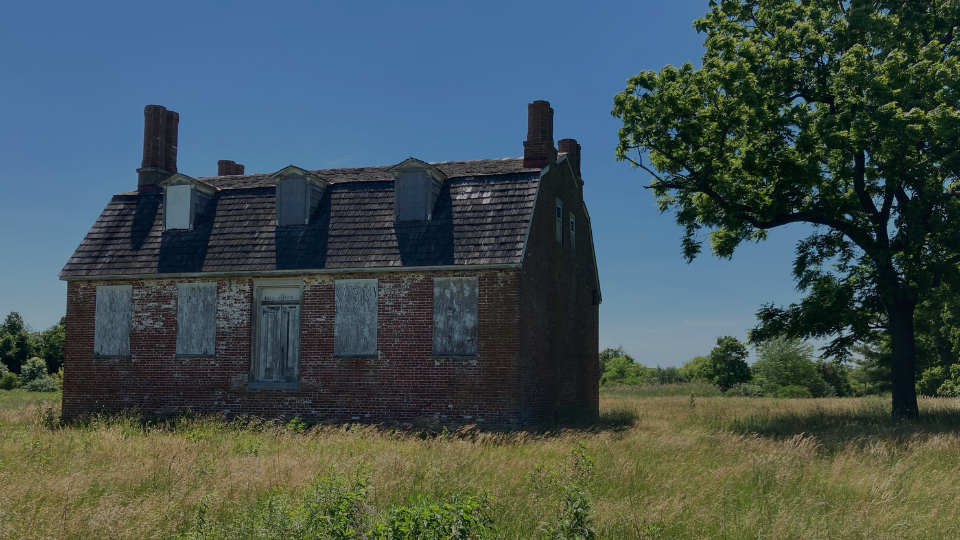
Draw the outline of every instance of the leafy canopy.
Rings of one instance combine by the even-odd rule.
[[[960,20],[960,1],[927,2],[792,0],[711,0],[711,12],[695,22],[695,28],[706,35],[702,68],[690,64],[639,73],[615,99],[613,114],[623,120],[616,155],[653,174],[651,185],[661,211],[673,211],[683,229],[682,252],[689,261],[700,253],[706,232],[714,255],[729,258],[741,242],[765,240],[769,229],[797,222],[812,226],[811,234],[799,244],[793,273],[801,290],[809,292],[801,303],[782,310],[768,305],[762,312],[756,340],[780,334],[835,337],[825,352],[841,357],[872,331],[887,328],[893,307],[902,305],[907,312],[924,292],[946,281],[957,283],[960,257],[960,139],[960,45],[956,39]]]

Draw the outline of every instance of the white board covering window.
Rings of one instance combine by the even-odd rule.
[[[163,215],[165,222],[165,230],[178,229],[188,229],[192,228],[191,215],[193,211],[193,190],[191,186],[187,185],[178,185],[165,188],[164,209]]]
[[[563,245],[563,203],[558,197],[556,200],[556,241],[558,245]]]
[[[185,356],[214,356],[216,330],[216,303],[217,283],[179,283],[178,288],[178,311],[177,354]]]
[[[125,357],[130,355],[130,334],[132,322],[132,285],[117,285],[115,286],[98,286],[96,293],[96,303],[94,349],[94,353],[99,356],[118,357]]]
[[[477,356],[478,314],[478,277],[458,277],[456,278],[434,278],[434,326],[433,355],[438,356]]]
[[[335,356],[377,356],[377,293],[378,279],[357,279],[355,280],[335,280],[335,305],[334,350]]]
[[[254,387],[260,382],[262,388],[270,388],[272,384],[279,388],[299,383],[299,365],[301,288],[297,286],[260,286],[255,289],[254,336],[254,344],[251,362],[250,385]]]

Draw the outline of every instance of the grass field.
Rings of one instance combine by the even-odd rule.
[[[960,538],[960,401],[952,399],[921,400],[922,421],[897,422],[888,417],[889,402],[880,398],[799,400],[692,397],[680,387],[650,390],[609,390],[601,395],[602,422],[589,428],[507,433],[466,430],[443,434],[362,426],[317,426],[300,431],[281,424],[181,419],[160,424],[142,423],[132,418],[106,419],[68,428],[57,425],[57,396],[0,390],[0,538],[166,538],[195,529],[201,499],[206,523],[231,522],[280,492],[295,498],[320,473],[353,471],[359,460],[369,472],[368,508],[373,513],[427,496],[444,501],[459,488],[491,495],[489,515],[503,538],[541,538],[558,516],[558,492],[543,481],[552,469],[562,476],[580,442],[595,465],[587,491],[592,504],[591,520],[599,538]]]

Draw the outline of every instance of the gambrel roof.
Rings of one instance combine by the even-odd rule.
[[[334,269],[520,264],[536,195],[541,168],[524,168],[522,158],[506,159],[432,163],[449,178],[442,184],[432,221],[403,223],[394,222],[394,179],[389,166],[309,171],[328,184],[309,225],[278,227],[275,220],[276,180],[269,174],[222,176],[196,179],[216,189],[213,198],[191,230],[162,230],[163,195],[159,190],[115,194],[60,274],[61,279],[212,272],[217,273]]]

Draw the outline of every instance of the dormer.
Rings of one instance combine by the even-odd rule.
[[[285,226],[307,225],[314,212],[319,205],[324,191],[329,184],[325,181],[307,170],[291,165],[270,176],[276,181],[276,226]]]
[[[212,199],[217,189],[213,186],[185,175],[177,173],[158,184],[163,190],[163,230],[192,230]]]
[[[443,172],[430,164],[414,158],[409,158],[389,170],[395,177],[395,222],[416,221],[428,221],[432,219],[434,209],[442,183],[448,178]]]

